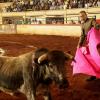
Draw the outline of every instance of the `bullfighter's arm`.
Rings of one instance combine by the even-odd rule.
[[[94,28],[99,29],[100,29],[100,24],[98,24],[93,18],[92,20],[92,24]]]
[[[84,42],[85,38],[85,33],[83,28],[81,26],[81,35],[79,39],[78,46],[77,45],[78,48],[82,46]]]

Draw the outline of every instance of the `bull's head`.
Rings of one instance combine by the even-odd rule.
[[[44,79],[46,80],[50,79],[54,81],[59,84],[60,88],[64,87],[68,87],[69,85],[68,80],[66,78],[66,72],[65,65],[65,61],[69,59],[73,59],[73,56],[67,53],[65,54],[64,52],[56,50],[51,51],[49,52],[44,54],[38,58],[38,63],[40,64],[44,62],[48,63],[46,64],[48,65],[42,67],[45,67],[45,72]]]

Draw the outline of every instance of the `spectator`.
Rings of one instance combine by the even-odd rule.
[[[52,24],[56,24],[58,22],[56,20],[52,20]]]
[[[15,12],[27,11],[31,10],[35,11],[42,10],[54,10],[63,9],[78,8],[84,8],[84,7],[86,8],[94,6],[100,6],[100,0],[0,0],[0,2],[7,2],[11,1],[9,2],[13,1],[13,4],[12,5],[7,7],[6,10],[3,11],[12,12],[14,11]]]
[[[77,24],[73,21],[75,20],[70,20],[70,23],[68,24]]]
[[[97,1],[97,6],[100,7],[100,0]]]

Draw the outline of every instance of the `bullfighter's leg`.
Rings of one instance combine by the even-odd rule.
[[[90,82],[88,81],[92,81],[96,80],[96,76],[91,76],[87,79],[85,80],[87,81]]]

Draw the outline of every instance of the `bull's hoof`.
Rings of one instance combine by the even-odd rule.
[[[52,98],[50,92],[45,92],[44,95],[44,100],[52,100]]]

